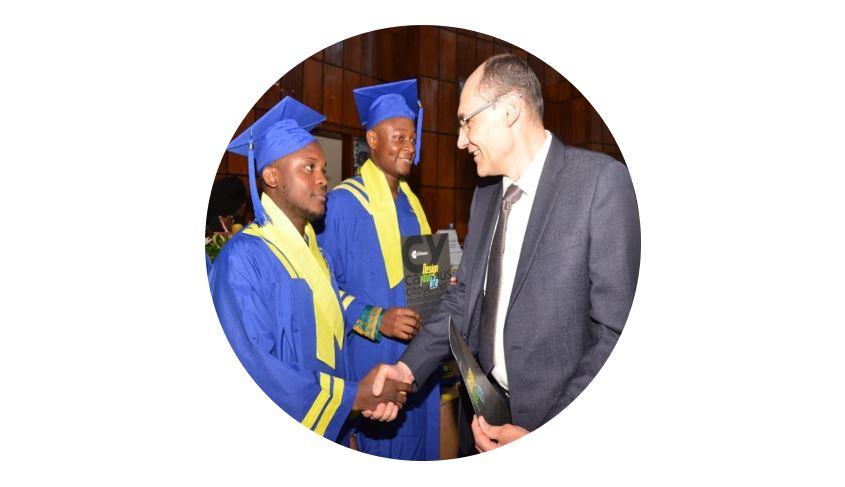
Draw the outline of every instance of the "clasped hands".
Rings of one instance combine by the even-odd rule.
[[[406,401],[407,395],[411,390],[413,381],[413,375],[408,367],[403,362],[399,362],[395,365],[379,364],[374,367],[367,374],[358,384],[358,391],[353,406],[353,411],[360,411],[364,417],[380,421],[393,421],[397,416],[399,411]]]
[[[362,409],[362,413],[365,417],[381,421],[392,421],[397,415],[404,402],[414,380],[413,373],[407,365],[400,361],[394,365],[380,364],[373,368],[359,384],[359,396],[362,389],[370,391],[374,401],[367,404],[376,406]],[[480,453],[491,450],[512,442],[526,435],[529,431],[514,424],[506,424],[499,426],[491,426],[481,417],[474,416],[471,426],[476,448]]]

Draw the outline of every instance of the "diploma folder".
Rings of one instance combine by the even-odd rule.
[[[459,333],[449,317],[449,339],[451,351],[455,358],[476,415],[483,416],[490,425],[497,426],[511,422],[511,415],[508,405],[491,383],[469,350],[468,346]]]

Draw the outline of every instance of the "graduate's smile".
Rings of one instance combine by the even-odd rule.
[[[373,162],[384,172],[392,177],[399,179],[407,177],[410,173],[416,151],[415,147],[416,135],[414,123],[411,119],[400,117],[385,120],[378,124],[371,133],[375,136],[370,142]]]
[[[401,156],[398,160],[400,161],[399,162],[410,165],[413,161],[413,156],[411,155],[407,156]]]

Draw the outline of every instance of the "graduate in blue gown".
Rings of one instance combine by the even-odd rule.
[[[261,389],[288,414],[316,433],[344,444],[350,416],[357,410],[384,421],[395,418],[410,386],[394,381],[376,396],[372,386],[378,367],[353,380],[349,380],[346,335],[353,326],[345,324],[341,294],[330,270],[331,263],[321,254],[310,220],[321,217],[325,210],[326,192],[325,159],[321,147],[308,131],[324,120],[324,116],[287,97],[232,142],[227,150],[249,156],[250,190],[256,220],[234,236],[224,247],[212,266],[210,281],[213,300],[224,331],[238,358]],[[257,178],[262,182],[262,195],[258,192]]]
[[[395,363],[418,328],[418,322],[389,338],[382,331],[388,326],[406,327],[420,316],[406,307],[400,237],[432,233],[419,201],[405,181],[413,163],[418,162],[422,111],[418,104],[416,79],[357,89],[353,91],[362,125],[367,129],[366,137],[372,156],[361,168],[361,175],[345,180],[329,193],[326,216],[318,239],[324,251],[332,260],[334,273],[341,290],[355,296],[358,302],[375,304],[370,306],[352,304],[350,312],[359,314],[359,321],[370,323],[375,333],[371,340],[359,335],[351,337],[348,345],[353,377],[360,377],[378,363]],[[356,437],[360,450],[370,454],[399,459],[430,460],[439,459],[440,392],[436,376],[411,395],[396,421],[383,423],[362,419],[356,424]]]

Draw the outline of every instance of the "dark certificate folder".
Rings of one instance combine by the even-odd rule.
[[[470,352],[467,345],[449,317],[449,338],[451,351],[457,362],[458,366],[476,415],[483,416],[488,424],[497,426],[511,422],[511,415],[508,405],[488,379],[475,359]]]

